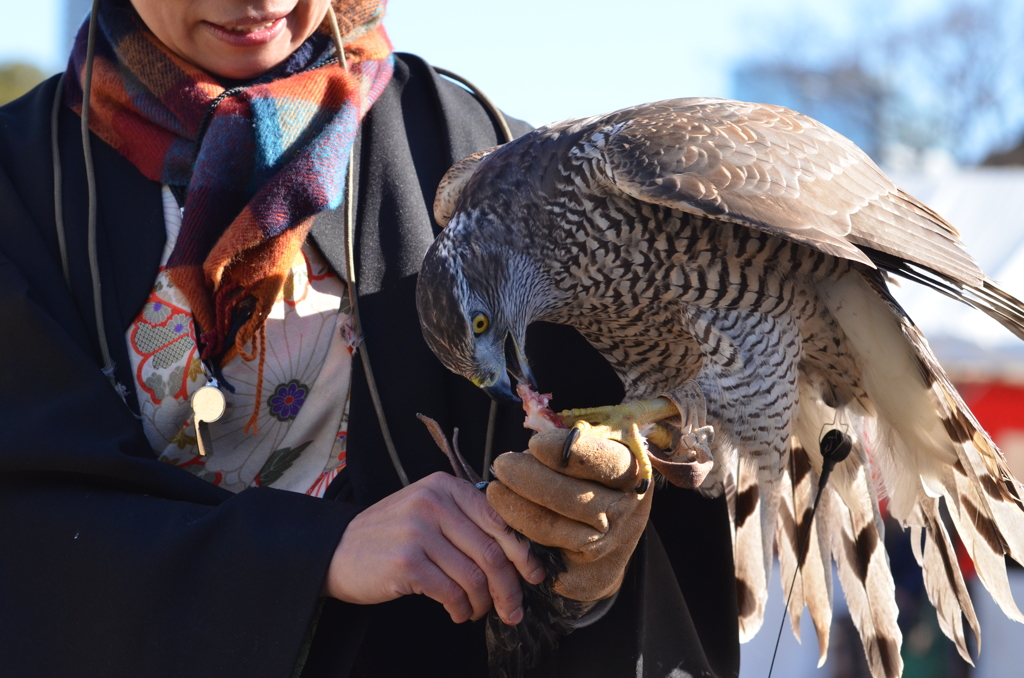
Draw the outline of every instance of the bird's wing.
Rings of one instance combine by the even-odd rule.
[[[829,254],[875,266],[867,250],[876,250],[919,265],[966,285],[980,286],[986,278],[961,243],[956,229],[927,207],[902,191],[851,141],[810,118],[782,107],[717,99],[680,99],[645,105],[606,116],[582,144],[600,158],[608,178],[615,187],[637,199],[756,228]]]
[[[457,200],[467,182],[471,178],[480,162],[499,147],[496,146],[481,150],[455,163],[444,175],[436,191],[433,206],[433,214],[436,222],[442,227],[446,227],[455,210]]]

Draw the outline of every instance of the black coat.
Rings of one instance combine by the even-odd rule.
[[[106,332],[117,367],[117,380],[129,387],[126,406],[101,373],[87,252],[86,189],[78,116],[64,107],[58,123],[71,287],[62,275],[53,208],[54,185],[49,119],[56,77],[0,111],[0,673],[6,676],[291,676],[304,646],[310,648],[303,676],[486,675],[482,623],[453,624],[439,604],[413,595],[382,605],[358,606],[326,601],[310,646],[306,641],[328,564],[347,523],[359,510],[401,487],[383,444],[359,360],[354,367],[347,465],[323,499],[263,487],[232,494],[156,458],[133,411],[137,408],[124,334],[151,291],[165,237],[159,188],[102,141],[91,140],[98,180],[98,247]],[[359,145],[357,220],[359,291],[364,331],[393,437],[412,480],[448,466],[414,415],[421,410],[449,430],[459,426],[463,452],[480,468],[488,402],[481,392],[440,366],[420,337],[413,294],[418,263],[437,230],[429,211],[437,182],[451,162],[496,142],[495,127],[472,95],[440,78],[417,57],[398,55],[395,76],[363,124]],[[537,675],[664,676],[677,666],[694,675],[734,676],[739,672],[735,586],[725,503],[671,488],[657,491],[651,520],[614,607],[602,620],[567,637]],[[623,391],[608,366],[572,329],[540,325],[530,330],[531,361],[543,390],[554,390],[563,407],[617,403]],[[320,215],[311,235],[335,270],[345,270],[337,213]],[[521,412],[503,407],[497,431],[497,451],[526,448]]]

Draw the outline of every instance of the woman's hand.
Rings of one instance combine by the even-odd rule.
[[[530,583],[540,583],[546,575],[541,564],[529,555],[528,545],[509,532],[506,524],[489,504],[484,494],[467,482],[443,473],[435,473],[401,490],[364,510],[349,524],[333,556],[324,585],[324,594],[357,605],[379,603],[410,594],[423,594],[441,603],[456,623],[482,617],[493,606],[505,624],[517,624],[522,618],[522,592],[517,572]]]

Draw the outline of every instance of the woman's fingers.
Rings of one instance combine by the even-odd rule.
[[[461,578],[444,566],[445,571],[463,585],[479,616],[486,612],[492,602],[497,613],[507,623],[517,623],[521,617],[522,592],[518,572],[501,544],[476,521],[481,519],[480,515],[469,515],[456,506],[446,521],[439,526],[446,541],[441,544],[446,547],[440,552],[447,556],[447,548],[451,548],[459,554],[471,559],[475,571]],[[462,497],[470,514],[474,512],[475,498]],[[526,562],[529,558],[528,554],[520,554],[517,547],[516,556]],[[504,533],[504,526],[499,531],[496,523],[486,528]],[[481,611],[476,602],[484,598],[484,606]],[[478,490],[473,487],[473,492],[480,494]]]
[[[424,595],[442,604],[455,623],[461,623],[477,617],[474,606],[466,592],[465,587],[454,579],[448,576],[443,568],[431,560],[426,554],[422,552],[422,560],[416,564],[414,571],[409,571],[410,587],[409,592]]]
[[[324,586],[325,594],[350,602],[364,604],[383,602],[406,594],[421,593],[441,603],[456,622],[482,617],[493,605],[505,623],[515,624],[522,619],[522,592],[517,570],[537,584],[546,576],[540,563],[530,556],[527,544],[518,540],[476,487],[445,474],[434,474],[388,497],[365,510],[350,523],[335,552]]]
[[[479,619],[492,608],[492,588],[499,588],[491,584],[488,574],[470,557],[465,554],[462,550],[443,540],[439,540],[427,551],[427,556],[437,568],[459,588],[459,593],[466,602],[467,615],[457,620],[453,613],[453,618],[457,623],[469,619]],[[430,594],[425,592],[428,596],[443,603],[448,610],[449,600],[453,600],[458,596],[450,596],[445,600],[441,600]],[[518,580],[514,584],[518,589]]]
[[[519,574],[530,583],[537,584],[544,580],[546,574],[541,563],[530,553],[529,544],[510,530],[508,525],[486,499],[486,495],[464,481],[455,481],[472,490],[471,493],[459,492],[452,494],[462,512],[468,517],[499,546],[504,555],[515,567]],[[492,551],[487,555],[497,557],[497,553]]]

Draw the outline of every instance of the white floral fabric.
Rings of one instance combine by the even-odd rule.
[[[212,453],[204,457],[198,452],[190,402],[191,395],[208,381],[197,351],[194,324],[187,300],[166,275],[164,265],[173,248],[181,225],[182,212],[168,187],[162,188],[167,239],[159,272],[149,299],[126,334],[145,434],[161,460],[174,464],[235,493],[253,485],[270,486],[320,496],[345,464],[349,390],[355,341],[344,281],[332,273],[312,244],[305,243],[265,324],[266,352],[261,395],[256,403],[258,360],[247,361],[239,356],[222,366],[221,390],[227,398],[227,411],[221,419],[210,424]],[[256,429],[243,430],[256,412]]]

